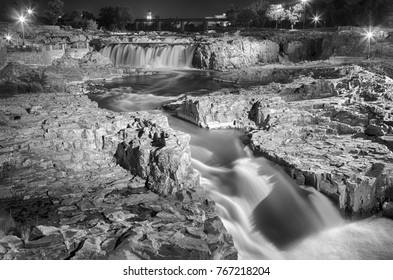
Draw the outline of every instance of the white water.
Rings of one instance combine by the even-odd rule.
[[[393,259],[393,221],[381,218],[372,218],[356,222],[351,222],[343,220],[336,209],[327,198],[313,188],[300,188],[277,166],[262,158],[254,158],[246,149],[242,148],[235,134],[215,132],[198,133],[193,129],[187,131],[185,124],[179,124],[179,120],[171,119],[170,124],[178,129],[185,130],[192,135],[192,145],[193,165],[200,173],[202,177],[202,183],[209,196],[216,202],[217,213],[232,236],[239,253],[239,259]]]
[[[221,131],[207,131],[181,120],[169,117],[169,124],[174,128],[191,134],[191,148],[194,167],[201,173],[203,185],[210,197],[216,202],[217,212],[228,231],[233,237],[240,259],[393,259],[393,221],[381,218],[352,222],[344,221],[329,200],[313,189],[301,188],[293,183],[280,168],[261,158],[255,158],[244,148],[239,140],[240,132],[231,130]],[[194,84],[187,80],[184,75],[178,73],[170,78],[165,75],[157,80],[153,77],[141,77],[143,83],[132,81],[137,89],[133,88],[134,92],[127,87],[120,88],[119,85],[94,98],[100,105],[115,111],[131,111],[135,109],[153,109],[180,92],[191,85],[194,91],[204,78],[193,76]],[[135,97],[142,93],[140,105],[135,107]],[[163,81],[170,82],[171,86],[164,86]],[[151,79],[150,83],[143,79]]]
[[[192,62],[194,50],[194,46],[190,45],[152,44],[144,44],[140,45],[136,44],[126,44],[115,44],[107,46],[101,50],[102,54],[110,59],[115,65],[135,67],[160,68],[166,67],[167,68],[192,68]]]

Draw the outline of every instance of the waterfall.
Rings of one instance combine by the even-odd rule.
[[[115,65],[137,67],[168,68],[192,68],[192,60],[195,46],[182,44],[113,44],[108,46],[107,46],[101,50],[102,54],[110,59]]]

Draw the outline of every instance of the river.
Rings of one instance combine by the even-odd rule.
[[[243,132],[235,130],[220,130],[208,131],[161,111],[160,106],[185,94],[194,94],[199,95],[230,86],[213,80],[214,73],[189,69],[185,70],[160,71],[157,75],[135,76],[111,81],[98,91],[90,96],[92,100],[97,101],[100,107],[119,112],[146,110],[155,113],[164,113],[168,115],[169,123],[172,128],[183,131],[191,135],[191,150],[193,166],[201,175],[201,182],[210,198],[216,202],[217,213],[232,236],[239,253],[239,259],[393,259],[393,221],[381,218],[371,218],[355,222],[345,221],[328,199],[314,189],[298,186],[277,166],[262,158],[255,158],[241,140]]]

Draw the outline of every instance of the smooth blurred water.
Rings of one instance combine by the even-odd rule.
[[[107,46],[101,50],[102,54],[107,57],[116,65],[135,67],[145,67],[158,68],[162,67],[179,68],[192,68],[192,61],[195,47],[193,45],[185,44],[153,44],[149,43],[145,44],[124,43],[120,44],[114,44]]]
[[[155,69],[156,74],[152,75],[130,76],[126,78],[119,78],[106,82],[103,87],[97,90],[96,92],[89,95],[90,99],[97,102],[102,107],[114,111],[122,112],[144,110],[153,110],[157,109],[163,104],[176,99],[185,94],[201,95],[213,91],[218,90],[224,87],[229,87],[231,84],[220,83],[214,80],[215,72],[192,70],[167,70]]]
[[[357,222],[344,221],[328,199],[312,188],[299,187],[277,166],[262,158],[255,158],[239,139],[244,133],[234,130],[224,130],[208,131],[192,124],[168,115],[170,127],[189,133],[191,137],[192,164],[201,174],[201,182],[208,194],[216,203],[216,210],[228,231],[233,237],[240,259],[393,259],[393,221],[385,219],[369,219]],[[227,85],[212,81],[212,73],[197,71],[172,71],[153,76],[132,77],[107,83],[101,92],[90,95],[91,99],[96,100],[101,107],[116,111],[157,110],[159,106],[186,93],[204,94]]]

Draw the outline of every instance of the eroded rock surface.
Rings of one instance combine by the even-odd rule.
[[[235,92],[217,92],[211,95],[202,97],[185,97],[177,102],[178,115],[200,126],[209,128],[232,127],[252,130],[250,134],[251,146],[255,154],[264,156],[283,167],[299,184],[312,186],[331,198],[345,214],[353,216],[367,215],[384,209],[387,214],[391,209],[391,191],[393,187],[392,142],[393,124],[391,115],[393,82],[389,78],[366,71],[359,67],[344,67],[340,71],[346,74],[341,77],[328,79],[300,78],[289,84],[276,84]]]
[[[81,91],[81,83],[87,80],[104,79],[110,79],[123,76],[123,70],[114,66],[111,61],[97,52],[89,52],[80,59],[74,58],[66,54],[61,58],[55,61],[49,66],[37,66],[27,65],[16,62],[9,63],[0,70],[0,96],[11,96],[15,94],[26,93],[51,92],[68,92],[77,93]]]
[[[235,68],[253,65],[260,63],[268,63],[277,62],[278,60],[279,45],[276,43],[269,40],[265,40],[259,41],[248,38],[242,38],[231,37],[227,38],[218,38],[214,39],[210,38],[202,39],[206,41],[198,41],[194,43],[198,44],[194,54],[193,63],[193,67],[204,69],[222,69]]]
[[[236,258],[236,253],[231,240],[221,223],[219,231],[212,232],[210,222],[217,218],[214,212],[214,204],[207,199],[202,189],[198,185],[198,176],[190,165],[189,136],[169,128],[166,117],[147,113],[113,113],[99,108],[85,96],[64,94],[37,94],[3,99],[0,106],[0,186],[1,216],[8,226],[0,230],[0,259],[127,259],[211,259],[218,254],[224,258]]]

